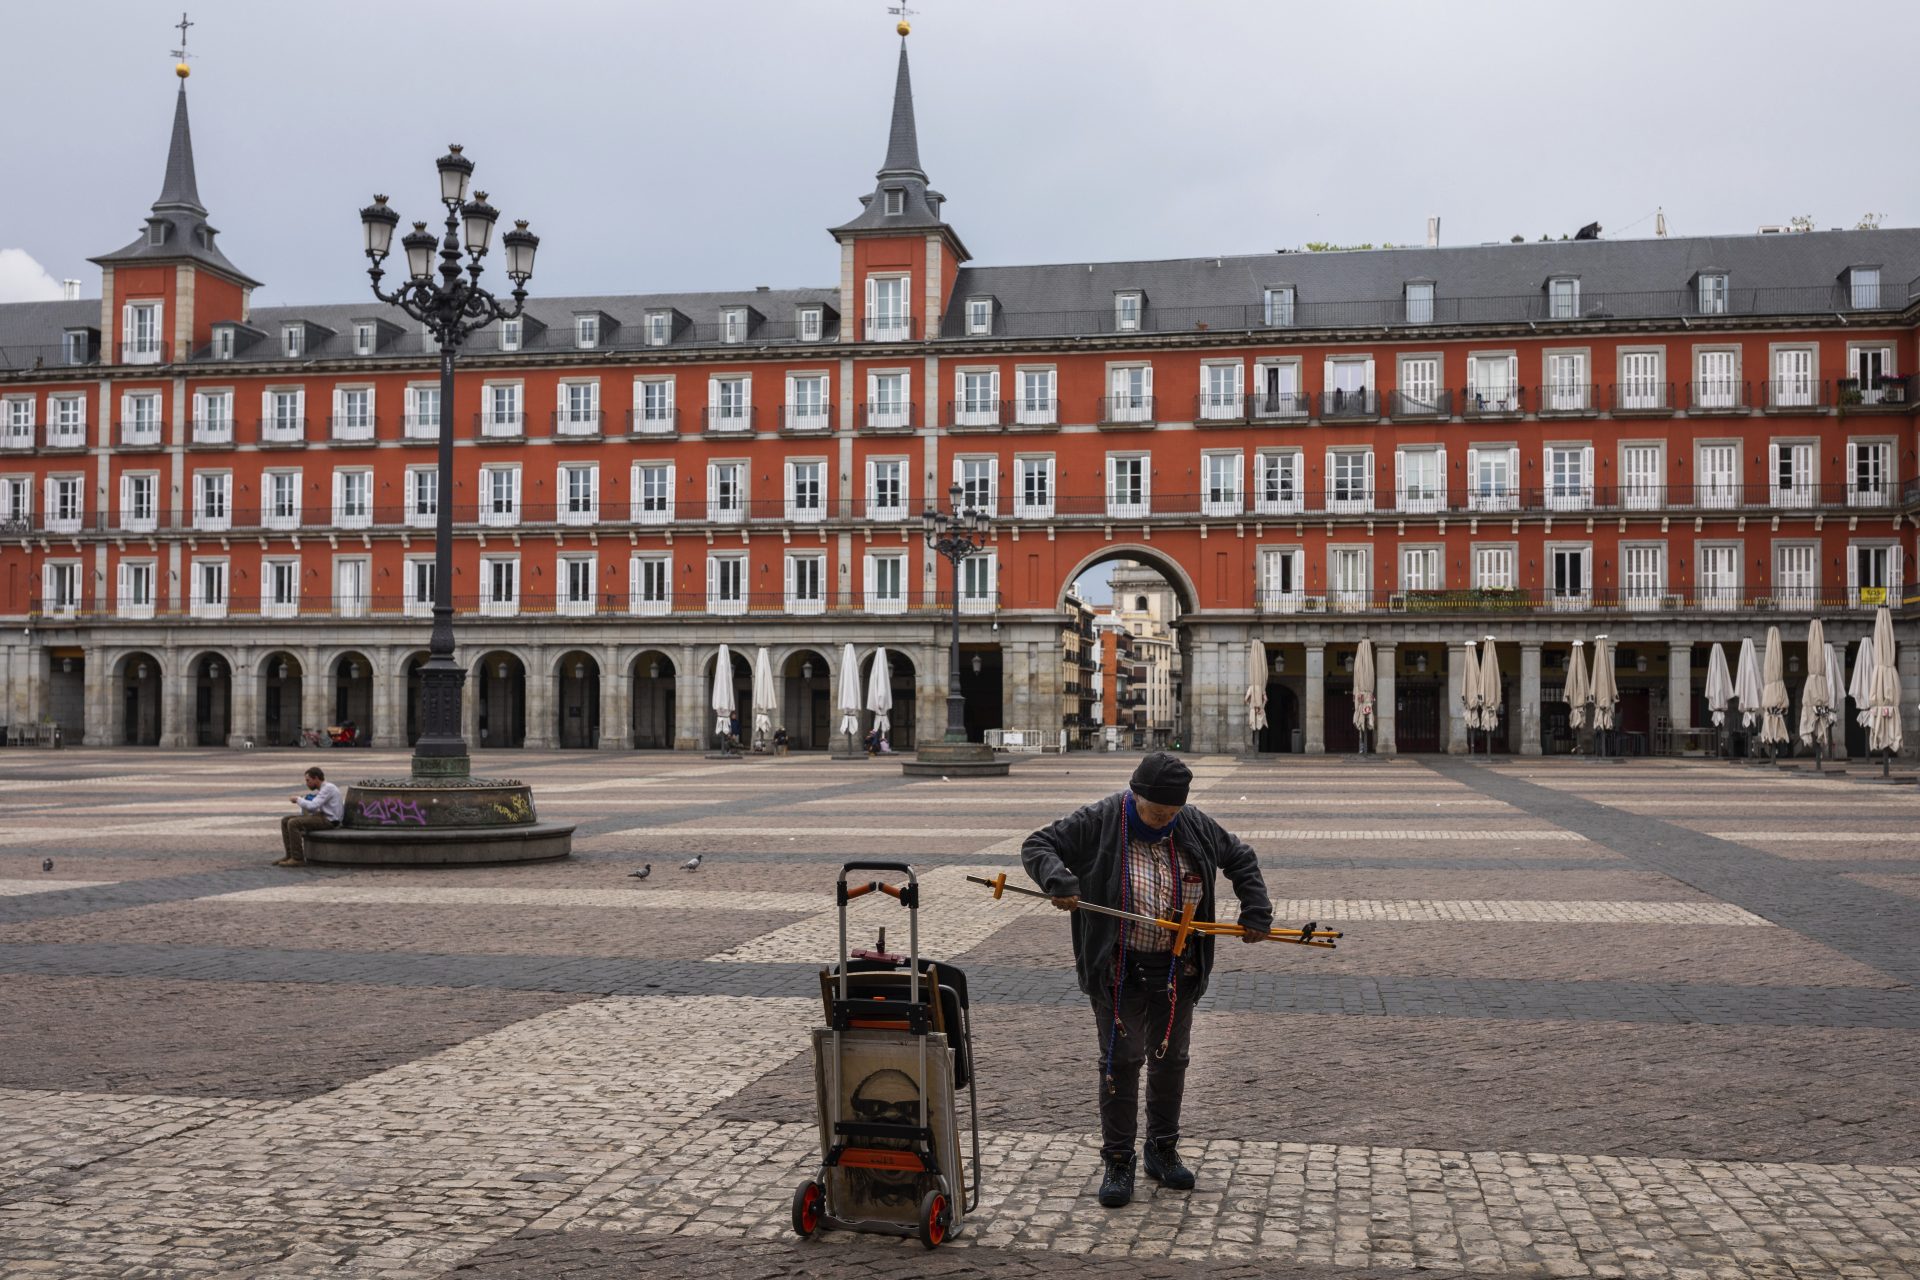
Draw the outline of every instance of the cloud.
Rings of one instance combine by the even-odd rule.
[[[58,300],[64,296],[60,282],[52,276],[24,249],[0,249],[0,303],[29,301]]]

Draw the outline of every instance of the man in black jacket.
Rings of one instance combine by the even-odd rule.
[[[1191,1190],[1196,1179],[1178,1156],[1179,1120],[1194,1003],[1206,988],[1214,954],[1214,938],[1194,934],[1176,960],[1167,930],[1076,909],[1083,900],[1161,919],[1177,919],[1187,904],[1197,902],[1196,919],[1215,920],[1215,874],[1224,872],[1240,901],[1245,942],[1263,941],[1271,928],[1272,912],[1254,851],[1187,802],[1192,771],[1173,755],[1157,752],[1144,757],[1126,790],[1087,806],[1028,836],[1021,853],[1025,869],[1060,909],[1072,912],[1072,934],[1080,986],[1092,1000],[1100,1037],[1102,1153],[1106,1168],[1098,1201],[1111,1209],[1131,1201],[1140,1070],[1147,1064],[1145,1172],[1168,1189]]]

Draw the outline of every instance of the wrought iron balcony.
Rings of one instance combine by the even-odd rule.
[[[1390,394],[1390,416],[1397,420],[1442,419],[1449,418],[1452,412],[1452,393],[1446,389],[1435,389],[1419,392],[1395,391]]]
[[[1320,415],[1323,421],[1345,420],[1356,421],[1378,419],[1381,413],[1380,394],[1374,389],[1337,389],[1323,392],[1320,398]]]
[[[1520,386],[1502,387],[1469,387],[1461,393],[1461,413],[1463,418],[1470,420],[1512,419],[1522,417],[1526,410],[1526,389]]]
[[[1573,417],[1597,415],[1601,407],[1600,389],[1597,385],[1581,382],[1561,382],[1541,385],[1535,388],[1532,401],[1539,417]]]
[[[1743,379],[1721,378],[1687,383],[1687,412],[1691,415],[1726,414],[1743,414],[1752,411],[1751,384]]]
[[[1642,380],[1611,384],[1609,404],[1611,413],[1617,416],[1642,415],[1671,415],[1675,410],[1674,385],[1671,381]]]

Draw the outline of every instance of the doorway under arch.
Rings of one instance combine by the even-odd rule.
[[[676,671],[671,657],[662,651],[650,650],[636,655],[629,669],[631,745],[637,749],[671,749],[675,745],[676,727]]]
[[[917,694],[917,674],[911,659],[899,649],[888,647],[887,652],[890,679],[889,684],[893,705],[889,713],[890,727],[888,741],[892,752],[915,751],[917,740],[916,710]],[[874,653],[870,651],[860,659],[863,734],[871,731],[874,717],[866,708],[871,679]]]
[[[735,709],[732,734],[744,744],[752,740],[752,660],[740,651],[729,648]],[[705,724],[701,736],[705,741],[717,743],[721,736],[714,727],[718,716],[712,710],[712,695],[718,650],[703,663],[702,687]]]
[[[349,652],[338,656],[332,663],[332,696],[328,705],[329,724],[333,726],[353,726],[355,733],[354,745],[370,744],[373,729],[372,714],[373,672],[371,662],[363,653]]]
[[[832,668],[824,652],[802,648],[789,655],[781,666],[781,723],[787,731],[790,748],[794,750],[827,750],[831,745],[831,735],[838,719]]]
[[[1277,680],[1270,679],[1266,689],[1268,724],[1259,732],[1256,748],[1259,753],[1290,753],[1294,750],[1292,739],[1294,730],[1303,728],[1299,714],[1298,699],[1291,687]]]
[[[524,663],[517,655],[506,651],[493,651],[483,656],[475,665],[472,682],[478,715],[477,741],[470,746],[490,748],[522,748],[526,743],[526,672]]]
[[[591,654],[576,650],[564,654],[557,663],[553,675],[556,682],[558,719],[556,742],[561,749],[590,749],[598,746],[600,731],[600,670],[598,662]]]
[[[227,745],[231,730],[231,695],[232,677],[230,665],[221,655],[209,653],[196,658],[189,668],[195,695],[195,745],[206,747]]]
[[[159,661],[150,653],[136,652],[125,656],[117,663],[115,685],[120,691],[120,703],[118,713],[119,743],[131,746],[158,746],[162,729],[161,670]]]
[[[291,653],[282,651],[267,655],[255,673],[261,692],[260,741],[269,746],[298,746],[301,728],[304,672],[298,657]]]

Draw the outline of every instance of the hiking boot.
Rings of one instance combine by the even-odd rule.
[[[1195,1187],[1195,1175],[1181,1161],[1177,1151],[1177,1138],[1158,1142],[1149,1141],[1144,1148],[1144,1166],[1146,1174],[1169,1190],[1188,1191]]]
[[[1135,1178],[1135,1161],[1132,1154],[1122,1157],[1105,1157],[1106,1171],[1098,1193],[1098,1203],[1107,1208],[1123,1207],[1129,1203],[1133,1194]]]
[[[304,860],[284,857],[274,862],[272,865],[282,867],[296,867],[304,865]]]

